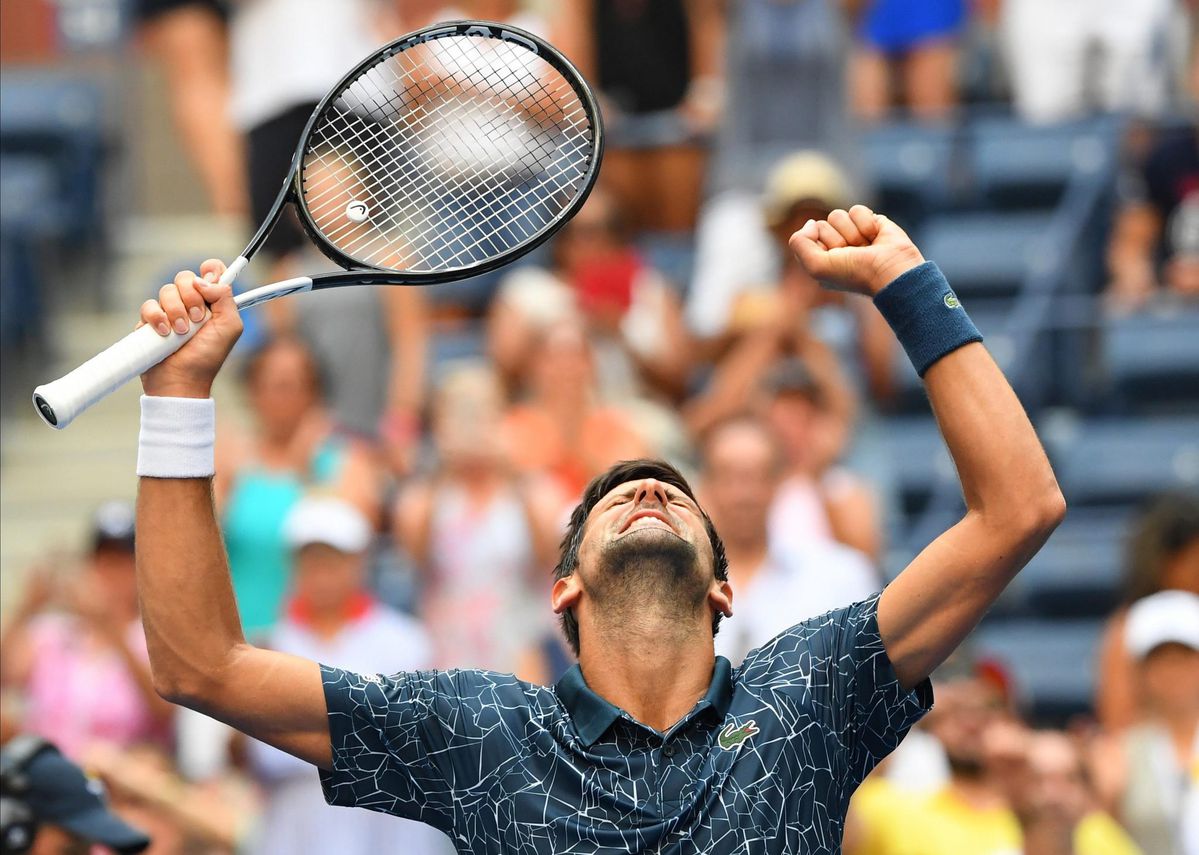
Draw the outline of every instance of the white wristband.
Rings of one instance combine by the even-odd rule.
[[[137,475],[141,477],[168,478],[208,478],[214,474],[215,406],[213,399],[164,397],[142,395],[141,400],[141,423],[138,454]]]

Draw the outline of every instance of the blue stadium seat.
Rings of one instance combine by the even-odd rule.
[[[1108,179],[1114,175],[1122,124],[1117,118],[1107,117],[1049,125],[1031,125],[1011,117],[985,117],[972,121],[969,171],[976,191],[989,203],[1003,207],[1044,207],[1056,204],[1067,184],[1077,175]]]
[[[22,155],[0,154],[0,229],[11,239],[31,239],[56,238],[64,235],[70,226],[66,201],[54,163],[49,158],[37,155]]]
[[[1132,504],[1169,489],[1199,489],[1199,415],[1134,419],[1099,419],[1047,432],[1045,437],[1061,485],[1068,501],[1077,504]]]
[[[0,151],[6,156],[18,155],[43,157],[53,164],[64,201],[64,217],[73,237],[84,238],[96,236],[99,228],[100,172],[105,150],[103,99],[100,88],[90,81],[39,74],[6,72],[0,87]]]
[[[1034,212],[1030,213],[959,213],[939,216],[927,222],[920,232],[918,242],[925,256],[937,262],[957,293],[965,299],[976,296],[1005,297],[1016,295],[1029,273],[1051,268],[1059,258],[1048,236],[1052,214]]]
[[[1178,308],[1160,313],[1144,313],[1122,318],[1108,319],[1103,330],[1103,357],[1106,374],[1112,392],[1125,404],[1189,404],[1199,411],[1199,310],[1195,308]]]
[[[952,197],[951,167],[955,132],[952,126],[913,122],[894,122],[862,130],[860,137],[860,150],[870,180],[876,193],[875,206],[899,222],[908,225],[920,222],[930,211],[944,207]]]
[[[908,516],[920,513],[935,487],[956,477],[954,468],[934,420],[930,417],[890,417],[883,421],[879,430],[881,446],[886,457],[901,509]]]
[[[1087,712],[1091,708],[1095,682],[1095,658],[1103,627],[1100,620],[1052,620],[1022,619],[1018,620],[987,620],[972,636],[972,648],[977,655],[994,659],[1006,666],[1013,677],[1018,697],[1036,722],[1062,724],[1074,715]]]
[[[1131,507],[1112,508],[1079,508],[1070,512],[1066,519],[1041,550],[1018,575],[1005,592],[993,613],[1000,614],[1051,617],[1104,617],[1118,604],[1123,581],[1124,546],[1133,514]]]
[[[486,341],[484,324],[475,322],[467,322],[460,324],[450,325],[439,324],[431,338],[431,356],[429,370],[431,384],[435,387],[439,383],[447,368],[456,361],[483,358],[486,351]]]

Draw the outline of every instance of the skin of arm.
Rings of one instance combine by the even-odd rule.
[[[964,345],[933,364],[923,378],[933,411],[957,469],[966,505],[965,516],[922,551],[882,594],[878,609],[878,627],[900,683],[910,689],[927,677],[965,638],[1008,583],[1040,547],[1065,515],[1065,503],[1047,458],[1016,395],[981,342]],[[831,212],[827,220],[809,222],[791,238],[790,245],[810,274],[843,288],[873,296],[894,279],[925,261],[917,248],[896,224],[861,205]]]
[[[1107,255],[1110,278],[1107,296],[1114,301],[1134,306],[1148,298],[1156,285],[1153,252],[1163,229],[1161,218],[1152,206],[1147,204],[1129,204],[1118,213]]]
[[[215,516],[211,478],[174,479],[140,478],[137,507],[137,583],[154,687],[164,699],[199,711],[293,755],[326,769],[331,766],[331,751],[320,671],[316,662],[248,645],[244,637]],[[188,323],[188,310],[210,306],[213,316],[181,350],[142,376],[143,388],[147,396],[207,398],[213,381],[243,327],[229,287],[213,284],[225,265],[212,259],[200,267],[205,280],[186,270],[142,306],[141,321],[154,325]]]

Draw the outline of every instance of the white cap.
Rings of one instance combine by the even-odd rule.
[[[1178,643],[1199,651],[1199,595],[1181,590],[1168,590],[1138,600],[1129,609],[1125,632],[1125,644],[1129,653],[1136,658],[1142,658],[1159,645],[1170,643]]]
[[[370,546],[372,532],[370,524],[358,509],[344,500],[334,497],[304,497],[292,509],[285,521],[283,532],[286,542],[294,551],[310,544],[326,544],[344,553],[362,553]]]

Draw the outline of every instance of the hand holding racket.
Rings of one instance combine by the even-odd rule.
[[[464,279],[502,266],[546,241],[582,206],[599,172],[604,137],[595,97],[575,68],[555,49],[529,32],[498,24],[468,21],[433,25],[384,46],[349,72],[317,106],[301,137],[288,176],[272,210],[240,256],[220,273],[211,261],[200,273],[218,273],[218,282],[196,285],[186,273],[160,295],[172,327],[163,335],[156,314],[144,326],[59,380],[37,387],[32,399],[47,424],[60,429],[97,401],[174,353],[207,322],[209,304],[223,313],[302,291],[359,284],[425,285]],[[231,298],[231,284],[262,245],[289,203],[314,244],[345,271],[275,282]],[[187,316],[192,308],[205,312],[197,323]],[[176,330],[178,316],[188,320]]]

